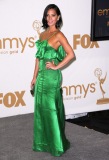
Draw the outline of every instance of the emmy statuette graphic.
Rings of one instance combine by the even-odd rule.
[[[105,98],[104,95],[106,93],[103,89],[102,85],[103,85],[106,79],[107,75],[107,73],[106,73],[104,78],[101,78],[102,72],[103,71],[99,68],[95,69],[94,73],[97,78],[98,78],[99,82],[100,89],[102,94],[102,98],[101,98],[97,100],[97,104],[105,104],[109,103],[109,98]]]
[[[34,24],[32,25],[34,30],[37,31],[38,35],[40,35],[40,30],[42,26],[42,23],[40,21],[36,20],[32,23]]]

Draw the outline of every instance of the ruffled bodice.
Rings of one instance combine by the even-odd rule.
[[[59,62],[63,60],[65,58],[66,54],[62,46],[60,46],[57,50],[55,49],[51,46],[49,44],[47,40],[42,40],[44,41],[37,40],[35,43],[37,48],[37,52],[35,56],[37,56],[35,57],[41,60],[42,59],[49,59],[54,60],[54,59],[58,61]]]

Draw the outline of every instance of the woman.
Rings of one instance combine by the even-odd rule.
[[[36,42],[37,50],[38,48],[36,55],[36,61],[33,78],[31,84],[31,88],[35,83],[35,99],[34,122],[34,127],[33,150],[36,151],[45,151],[49,152],[53,155],[55,156],[59,156],[63,154],[69,147],[69,143],[65,136],[65,118],[63,102],[62,98],[61,85],[62,77],[60,69],[61,68],[67,64],[70,60],[74,58],[74,53],[66,38],[63,33],[59,30],[62,24],[62,19],[60,11],[58,7],[54,4],[51,4],[46,7],[44,12],[42,21],[45,31],[40,34],[40,39]]]

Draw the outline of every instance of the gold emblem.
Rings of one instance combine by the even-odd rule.
[[[40,30],[42,26],[42,23],[40,21],[36,20],[32,23],[34,24],[32,25],[34,30],[37,31],[38,35],[40,35]]]
[[[101,98],[97,100],[97,104],[105,104],[109,103],[109,98],[105,98],[104,95],[106,93],[103,88],[102,86],[104,83],[106,79],[107,75],[107,73],[106,73],[104,78],[101,78],[102,72],[103,71],[99,68],[95,69],[94,73],[97,78],[98,78],[99,82],[100,89],[102,94],[102,98]]]

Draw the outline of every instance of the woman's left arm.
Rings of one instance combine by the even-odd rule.
[[[68,41],[65,36],[64,36],[62,32],[61,32],[57,35],[58,41],[58,43],[63,46],[64,49],[66,53],[66,57],[56,66],[52,63],[51,64],[49,63],[47,68],[50,69],[48,68],[55,70],[59,69],[63,67],[67,64],[75,57],[74,52]]]
[[[59,69],[63,67],[68,63],[75,57],[74,52],[71,46],[66,38],[61,31],[58,36],[59,41],[60,45],[62,45],[66,53],[66,57],[64,58],[62,62],[59,63],[56,67],[56,69]]]

